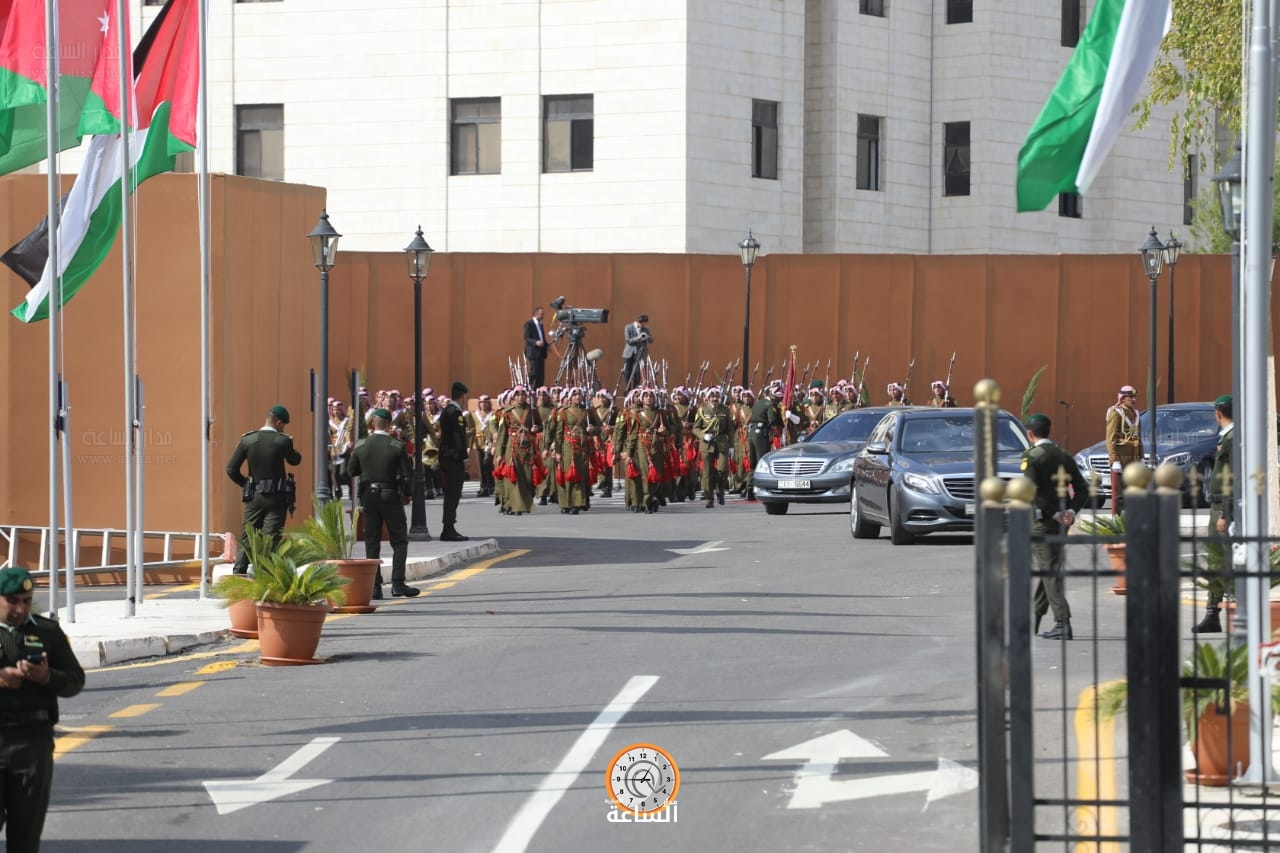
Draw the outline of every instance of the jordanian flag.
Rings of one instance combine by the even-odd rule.
[[[57,49],[59,80],[57,89],[58,151],[76,147],[85,135],[119,132],[120,81],[116,5],[115,0],[62,0],[59,4]],[[6,174],[47,159],[47,114],[49,91],[46,58],[50,53],[45,37],[45,0],[0,0],[0,131],[0,174]]]
[[[129,137],[131,164],[127,188],[131,192],[148,177],[172,170],[174,154],[195,149],[198,84],[198,0],[169,0],[133,53],[137,76],[135,88],[141,127]],[[64,203],[59,228],[59,252],[62,304],[66,303],[94,273],[110,251],[120,226],[125,179],[120,166],[121,135],[93,136],[79,175]],[[48,259],[48,218],[0,259],[32,286],[25,301],[11,312],[24,323],[47,318],[53,275]]]
[[[1171,0],[1099,0],[1070,62],[1018,153],[1017,206],[1018,212],[1044,210],[1059,193],[1084,193],[1094,180],[1138,97],[1156,58],[1171,17]]]

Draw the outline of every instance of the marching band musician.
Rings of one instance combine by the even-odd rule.
[[[546,474],[541,458],[541,443],[542,421],[538,411],[528,400],[528,389],[520,384],[513,389],[512,403],[503,416],[506,435],[506,452],[504,460],[508,474],[509,483],[505,508],[506,514],[522,515],[531,512],[534,499],[534,482],[535,470]]]
[[[490,425],[494,417],[491,400],[488,394],[481,394],[477,401],[477,407],[470,415],[468,429],[471,448],[476,451],[479,470],[480,487],[476,497],[488,497],[494,495],[494,475],[493,437]]]
[[[554,465],[560,507],[563,514],[577,515],[580,511],[589,509],[590,479],[590,466],[594,447],[593,443],[600,433],[600,425],[593,410],[584,406],[584,391],[580,388],[571,388],[566,391],[568,404],[555,410],[546,430],[546,439]]]

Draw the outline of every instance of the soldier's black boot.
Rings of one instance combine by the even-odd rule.
[[[715,504],[714,499],[711,492],[708,492],[707,495],[706,508],[713,508]]]
[[[717,493],[717,500],[720,505],[723,506],[725,502],[725,494],[723,490],[722,490]]]
[[[1039,612],[1035,614],[1033,634],[1039,634],[1041,623],[1045,615],[1045,612]]]
[[[1044,639],[1073,640],[1073,634],[1069,619],[1055,623],[1054,627],[1040,635]]]
[[[415,597],[420,594],[420,590],[403,583],[393,583],[392,588],[392,595],[398,597]]]
[[[1219,608],[1215,606],[1210,606],[1206,608],[1204,618],[1190,630],[1194,633],[1218,633],[1222,632],[1222,628],[1220,620]]]

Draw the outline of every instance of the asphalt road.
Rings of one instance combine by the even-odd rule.
[[[498,516],[487,501],[464,500],[459,527],[473,536],[496,536],[506,550],[497,558],[420,585],[427,595],[390,601],[375,614],[332,620],[320,645],[324,666],[262,668],[251,644],[235,641],[177,659],[91,672],[84,694],[63,703],[63,724],[74,729],[103,728],[59,755],[44,850],[54,853],[377,851],[649,851],[662,844],[681,850],[977,850],[972,538],[930,536],[907,548],[850,539],[846,506],[794,509],[784,517],[766,516],[759,504],[674,505],[656,515],[631,515],[615,497],[574,518],[547,507],[523,517]],[[661,747],[680,768],[673,823],[625,826],[611,820],[605,780],[612,756],[634,743]],[[1036,651],[1038,668],[1056,669],[1062,644],[1046,643]],[[1099,612],[1119,620],[1120,605],[1102,600]]]

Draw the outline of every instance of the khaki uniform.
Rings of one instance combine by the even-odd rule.
[[[701,484],[707,507],[713,507],[715,498],[723,505],[728,473],[728,459],[734,436],[733,418],[728,408],[722,404],[706,402],[695,411],[692,421],[692,433],[699,442],[701,469]]]

